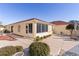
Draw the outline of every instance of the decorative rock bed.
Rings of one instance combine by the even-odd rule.
[[[0,40],[7,40],[12,41],[16,39],[6,34],[2,34],[4,35],[0,35]]]

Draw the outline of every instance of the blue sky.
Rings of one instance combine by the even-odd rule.
[[[46,4],[38,3],[40,4],[36,3],[38,4],[31,3],[27,3],[23,4],[24,3],[18,4],[14,4],[16,3],[10,4],[12,3],[8,4],[0,4],[0,21],[4,24],[8,24],[19,21],[32,18],[38,18],[45,21],[52,22],[50,21],[62,20],[66,21],[75,20],[79,20],[79,4],[74,3],[76,4],[70,4],[64,3],[66,4],[62,3],[64,4],[56,3],[50,3],[52,4],[48,3],[47,4],[45,3]]]

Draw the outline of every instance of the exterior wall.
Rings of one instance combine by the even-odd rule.
[[[23,22],[11,24],[6,26],[6,29],[10,31],[11,31],[11,26],[13,26],[13,31],[14,29],[13,33],[24,36],[28,37],[32,37],[35,38],[37,36],[43,36],[47,35],[52,34],[52,25],[47,23],[48,22],[45,22],[37,20],[33,19],[35,20],[31,20]],[[37,23],[47,24],[48,26],[48,32],[37,33]],[[32,27],[33,32],[31,33],[26,33],[26,25],[30,24],[28,23],[32,23],[33,25],[33,29]],[[21,27],[20,32],[18,32],[18,28],[19,24]]]
[[[66,26],[68,25],[53,25],[53,29],[54,33],[59,34],[61,34],[61,32],[65,35],[70,35],[70,34],[69,30],[66,30]]]
[[[11,31],[11,26],[13,26],[13,33],[24,36],[28,37],[30,37],[28,36],[33,37],[33,33],[26,33],[26,25],[30,24],[28,23],[33,23],[33,21],[28,21],[19,23],[13,24],[11,24],[6,26],[7,30]],[[19,24],[21,26],[20,31],[21,32],[18,32],[18,28]],[[34,27],[34,26],[33,25],[33,27]]]

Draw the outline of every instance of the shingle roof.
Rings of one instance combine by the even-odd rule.
[[[34,20],[34,19],[37,20],[44,22],[51,24],[51,23],[41,20],[37,18],[33,18],[29,19],[17,22],[13,23],[10,24],[22,23],[20,22],[22,22]],[[10,25],[9,23],[8,25]]]

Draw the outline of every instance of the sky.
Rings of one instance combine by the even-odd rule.
[[[3,3],[0,3],[0,22],[2,22],[2,24],[8,24],[20,21],[25,20],[32,18],[36,18],[40,19],[44,21],[50,22],[53,21],[57,21],[61,20],[66,21],[75,20],[79,20],[79,4],[77,3],[71,3],[73,4],[64,3],[66,4],[62,3],[15,3],[17,4],[13,3],[5,3],[7,4]]]

